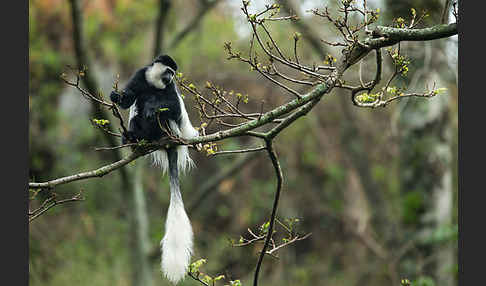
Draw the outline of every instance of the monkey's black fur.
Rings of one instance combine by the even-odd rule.
[[[113,91],[110,96],[111,100],[125,109],[131,106],[128,132],[123,133],[122,142],[133,142],[142,139],[150,141],[158,140],[168,132],[185,139],[199,136],[198,131],[192,125],[189,118],[182,98],[173,79],[177,68],[176,62],[166,55],[157,57],[154,62],[136,71],[125,87],[120,93]],[[170,203],[167,214],[164,237],[161,242],[161,268],[168,279],[175,284],[185,276],[188,270],[193,247],[193,231],[188,217],[185,211],[179,184],[179,173],[191,168],[193,163],[189,155],[188,146],[179,145],[168,149],[162,148],[151,153],[154,165],[160,166],[163,171],[169,171]]]
[[[151,65],[142,68],[135,72],[121,93],[112,91],[110,96],[111,100],[120,106],[125,109],[130,107],[135,101],[137,113],[130,121],[128,132],[123,134],[122,141],[125,145],[126,141],[134,142],[141,139],[145,139],[149,141],[157,140],[166,135],[160,125],[165,128],[169,120],[173,120],[180,126],[181,114],[181,109],[178,97],[178,91],[173,79],[177,66],[173,59],[166,55],[157,57],[152,64],[156,63],[160,63],[171,68],[165,70],[161,75],[162,82],[166,88],[161,89],[148,82],[146,75],[147,70]],[[157,114],[159,119],[157,121]]]

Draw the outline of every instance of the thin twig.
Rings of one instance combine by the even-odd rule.
[[[266,150],[266,146],[260,146],[260,147],[245,149],[238,150],[224,151],[214,152],[216,153],[211,154],[211,156],[223,155],[234,154],[244,153],[261,151],[264,150]]]
[[[59,205],[67,203],[79,201],[83,201],[85,199],[81,197],[81,192],[79,193],[73,197],[68,199],[60,200],[59,201],[55,199],[55,196],[50,197],[44,201],[44,202],[40,208],[34,211],[32,216],[30,217],[29,218],[29,223],[31,222],[46,212],[53,207]],[[54,201],[51,203],[49,202]]]

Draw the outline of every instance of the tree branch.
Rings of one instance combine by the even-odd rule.
[[[317,39],[314,35],[313,29],[303,21],[299,20],[300,21],[294,21],[293,23],[299,30],[304,36],[303,38],[317,51],[318,51],[320,56],[322,57],[326,54],[326,50],[321,43],[321,41]],[[296,15],[300,20],[301,18],[297,13],[295,8],[289,0],[279,0],[278,1],[287,14],[292,15]]]
[[[155,29],[155,35],[153,55],[154,58],[158,56],[161,52],[163,50],[165,41],[164,32],[164,25],[167,20],[167,16],[169,11],[171,7],[171,0],[159,0],[159,7],[157,19]]]
[[[258,285],[258,279],[259,273],[264,257],[266,253],[266,250],[270,242],[273,232],[274,224],[275,220],[281,191],[283,183],[283,176],[280,164],[276,153],[273,147],[273,144],[271,140],[266,140],[267,151],[269,156],[272,162],[277,178],[277,186],[271,215],[267,234],[264,245],[261,251],[257,264],[255,272],[253,285],[256,286]]]
[[[373,39],[365,41],[365,45],[366,45],[373,49],[380,48],[393,45],[403,41],[427,41],[450,37],[458,33],[456,23],[449,24],[442,24],[427,28],[419,29],[397,28],[381,26],[377,26],[372,32]]]
[[[345,71],[372,50],[392,45],[401,41],[413,41],[438,39],[452,35],[457,34],[457,26],[455,23],[447,25],[439,25],[429,28],[412,30],[383,27],[379,27],[373,31],[374,35],[380,35],[379,39],[369,39],[364,42],[365,45],[355,46],[344,50],[343,55],[339,60],[335,69],[324,83],[319,84],[306,94],[302,96],[263,114],[259,118],[255,119],[236,127],[216,132],[205,136],[201,136],[185,140],[185,144],[191,145],[210,142],[217,141],[232,137],[249,135],[247,133],[305,105],[313,100],[314,103],[300,110],[290,117],[285,121],[281,122],[279,127],[270,133],[273,137],[298,118],[308,112],[321,98],[324,94],[329,93],[340,79]],[[143,155],[152,151],[148,151],[142,154],[136,153],[129,154],[129,156],[107,166],[88,172],[78,174],[54,180],[44,183],[29,183],[29,188],[51,187],[61,183],[65,183],[88,178],[102,176],[116,169],[121,167]],[[184,144],[180,142],[168,141],[162,145],[158,144],[150,144],[154,147],[164,147]]]
[[[79,2],[76,0],[70,0],[70,4],[73,29],[73,43],[75,50],[76,58],[78,66],[81,70],[82,66],[90,67],[90,63],[85,46],[85,41],[83,37],[83,26],[82,13],[79,6]],[[87,72],[82,78],[88,90],[92,94],[96,94],[98,87],[96,81],[91,72]],[[92,105],[93,115],[97,118],[108,118],[108,114],[105,110],[100,108],[94,103]],[[104,137],[110,147],[117,145],[116,139],[108,133],[104,133]],[[120,175],[124,185],[129,185],[129,180],[128,175],[126,171],[122,169]],[[121,160],[122,156],[118,150],[114,152],[112,152],[113,160],[117,161]]]
[[[202,6],[198,13],[195,17],[193,17],[191,22],[182,30],[175,36],[169,46],[172,49],[176,47],[182,40],[183,38],[199,25],[199,24],[203,19],[207,12],[208,12],[219,3],[220,0],[215,0],[211,1],[207,0],[202,0],[200,1]]]
[[[48,189],[52,188],[56,186],[80,180],[96,177],[101,177],[113,171],[122,167],[136,159],[150,152],[142,152],[140,153],[136,152],[132,152],[131,154],[120,160],[110,164],[91,171],[84,172],[73,175],[60,178],[45,182],[39,183],[33,182],[29,183],[29,189],[33,189],[42,188]]]

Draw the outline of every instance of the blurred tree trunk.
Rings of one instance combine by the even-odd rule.
[[[143,184],[143,179],[142,164],[138,163],[132,175],[133,181],[133,198],[134,226],[132,235],[135,239],[135,246],[133,250],[133,256],[136,257],[134,267],[134,281],[133,285],[140,286],[149,286],[153,285],[153,280],[151,266],[151,243],[148,235],[149,223],[148,215]],[[167,53],[165,49],[166,36],[165,29],[165,23],[167,22],[169,11],[172,5],[171,0],[159,0],[158,5],[159,5],[158,14],[155,24],[154,44],[153,53],[153,59],[162,53]],[[182,33],[177,35],[175,40],[171,44],[171,49],[175,48],[185,36],[189,35],[195,26],[201,21],[204,16],[218,1],[214,1],[209,4],[203,0],[203,6],[200,12],[193,22],[197,24],[190,24]],[[156,247],[160,252],[160,246]]]
[[[453,215],[452,160],[452,149],[451,126],[449,108],[449,100],[445,94],[428,101],[410,101],[399,116],[400,144],[400,183],[405,200],[406,216],[405,223],[417,224],[422,231],[419,235],[426,240],[431,238],[442,229],[451,227]],[[443,242],[449,246],[441,246],[437,241],[431,247],[426,247],[427,255],[435,256],[431,271],[435,273],[437,284],[447,286],[452,284],[452,269],[454,261],[454,254],[450,242]],[[412,205],[416,198],[421,206],[416,207]],[[434,77],[426,76],[423,80],[429,81]],[[437,71],[429,70],[429,74]],[[444,271],[447,267],[450,271]]]
[[[341,97],[340,101],[344,116],[343,125],[343,131],[341,139],[343,143],[344,148],[347,152],[345,155],[347,168],[352,168],[349,174],[349,187],[352,188],[351,193],[358,192],[354,194],[345,194],[348,208],[345,212],[349,214],[353,213],[352,218],[359,222],[361,229],[369,227],[368,222],[370,215],[373,220],[386,218],[384,200],[379,188],[372,178],[368,164],[369,160],[368,154],[364,149],[364,144],[360,142],[362,136],[359,136],[359,129],[355,122],[359,122],[352,113],[350,102],[347,97]],[[293,1],[289,0],[278,0],[279,3],[287,14],[292,15],[297,15],[301,20],[292,22],[303,35],[303,39],[307,41],[311,46],[315,53],[324,58],[327,52],[317,33],[311,31],[311,27],[303,21],[297,10],[298,10]],[[361,213],[360,215],[356,214],[355,204],[359,198],[364,201],[359,202]],[[357,179],[356,174],[359,174],[359,188],[353,188],[357,182],[351,182],[351,178]],[[373,214],[370,214],[370,210],[367,206],[369,202],[373,205]]]
[[[130,223],[129,242],[130,249],[132,250],[131,257],[131,267],[133,276],[132,285],[137,286],[146,285],[144,280],[137,281],[137,279],[145,279],[138,273],[146,273],[140,270],[140,266],[145,264],[141,261],[140,253],[144,253],[143,244],[138,241],[139,237],[143,235],[138,233],[139,229],[138,226],[145,224],[136,221],[139,217],[137,214],[134,188],[136,181],[132,180],[127,167],[119,168],[119,173],[121,177],[122,186],[122,190],[123,201],[127,204],[123,207],[123,211]],[[88,71],[82,79],[84,84],[90,93],[96,94],[99,89],[93,72],[89,68],[92,67],[86,47],[83,31],[83,17],[79,1],[75,0],[70,0],[73,29],[73,40],[78,67],[87,66]],[[92,116],[95,118],[109,118],[110,114],[106,110],[101,108],[98,104],[93,102],[92,109]],[[103,132],[99,136],[103,136],[109,146],[113,146],[118,145],[117,139],[107,133]],[[120,149],[111,151],[113,161],[121,160],[122,156]]]
[[[135,239],[134,256],[136,258],[134,266],[134,281],[133,285],[142,286],[149,286],[153,285],[153,280],[151,266],[149,259],[150,246],[150,242],[148,234],[149,232],[149,223],[146,204],[142,182],[143,174],[143,162],[138,162],[134,168],[133,177],[133,195],[134,219],[134,226],[132,235]]]
[[[357,171],[359,175],[359,180],[363,187],[365,194],[359,195],[374,206],[373,209],[372,219],[380,219],[386,217],[385,210],[384,200],[378,187],[372,178],[368,164],[369,161],[368,154],[363,148],[364,144],[359,142],[362,137],[358,135],[359,131],[355,117],[352,113],[349,99],[342,96],[340,100],[344,115],[342,140],[345,147],[342,149],[349,151],[346,155],[347,165]],[[303,39],[309,43],[315,52],[323,59],[327,52],[317,33],[311,31],[311,27],[304,22],[300,16],[296,7],[291,0],[280,0],[278,1],[286,13],[290,15],[297,15],[301,20],[292,22],[303,35]],[[362,208],[363,211],[367,209],[361,218],[370,217],[369,208]],[[355,212],[351,203],[349,212]]]
[[[342,130],[341,140],[342,140],[343,149],[347,151],[346,156],[349,165],[353,168],[355,168],[359,175],[359,179],[365,194],[364,198],[373,206],[372,210],[371,219],[375,228],[383,230],[383,228],[387,223],[387,209],[385,201],[383,188],[378,185],[374,180],[369,163],[373,161],[366,150],[364,139],[356,123],[360,121],[352,110],[353,107],[348,96],[341,96],[339,100],[343,111]]]
[[[415,224],[420,231],[420,237],[426,240],[433,239],[431,244],[426,244],[422,249],[433,262],[423,270],[434,278],[436,285],[447,286],[455,284],[453,271],[456,261],[454,248],[450,240],[433,240],[442,230],[452,227],[453,211],[453,150],[452,133],[454,129],[451,119],[450,104],[451,94],[444,93],[430,100],[419,100],[413,99],[403,103],[398,122],[398,128],[400,135],[400,183],[405,200],[405,213],[404,222]],[[447,86],[448,80],[443,76],[448,69],[444,41],[436,41],[429,43],[425,43],[430,59],[424,57],[423,70],[417,71],[418,85],[417,90],[423,90],[425,83],[431,88],[433,82],[440,86]],[[440,23],[443,12],[443,7],[447,1],[399,1],[385,0],[392,17],[410,18],[410,10],[413,6],[419,14],[424,10],[430,15],[430,23]]]
[[[346,227],[360,240],[366,239],[370,243],[366,243],[368,248],[386,264],[390,264],[384,260],[388,253],[383,244],[379,244],[373,235],[376,231],[383,234],[383,229],[387,224],[387,209],[381,188],[374,180],[369,167],[370,157],[364,146],[363,138],[357,125],[358,120],[353,112],[351,103],[348,97],[341,94],[340,103],[343,112],[342,131],[340,138],[344,158],[342,164],[347,169],[345,189],[343,194],[344,206],[343,213],[344,217],[343,221]],[[306,23],[298,13],[298,7],[293,0],[277,0],[287,15],[295,15],[299,17],[300,21],[292,21],[293,25],[303,34],[303,38],[320,58],[324,58],[328,52],[325,45],[321,41],[318,33],[312,31],[312,27]],[[348,252],[353,254],[353,259],[367,259],[362,244]],[[387,274],[391,280],[398,281],[398,274],[395,267],[391,265]],[[357,282],[363,273],[356,273],[357,268],[350,271],[356,274]],[[316,118],[320,115],[311,113],[308,118]]]
[[[150,286],[154,284],[153,280],[150,257],[151,243],[149,237],[149,221],[144,189],[143,186],[143,163],[138,161],[131,175],[133,179],[133,211],[134,215],[133,220],[133,227],[131,230],[131,235],[134,239],[133,241],[132,256],[135,258],[133,266],[133,286]],[[158,14],[155,24],[154,44],[153,53],[153,58],[157,57],[163,51],[165,44],[165,24],[167,20],[168,13],[172,4],[170,0],[158,0],[159,7]]]
[[[33,53],[29,52],[29,155],[29,178],[34,178],[37,180],[43,180],[55,176],[58,159],[56,155],[56,146],[51,142],[59,140],[60,114],[60,102],[62,91],[65,86],[63,82],[59,79],[59,70],[63,69],[66,63],[66,57],[54,52],[62,49],[61,31],[55,30],[48,33],[38,33],[53,23],[57,23],[61,17],[60,13],[54,13],[47,15],[40,13],[34,3],[29,2],[29,7],[34,8],[29,13],[36,24],[34,29],[29,29],[29,45],[34,46],[40,43],[44,43],[40,49],[44,53],[48,53],[57,60],[48,60],[42,59],[38,55],[39,50]],[[39,195],[43,196],[43,192]]]
[[[159,7],[157,19],[155,28],[153,56],[154,58],[158,56],[164,49],[165,45],[165,31],[164,27],[168,17],[167,16],[172,4],[170,0],[159,0]]]
[[[59,115],[58,117],[59,104],[62,87],[57,79],[58,75],[56,72],[60,69],[57,69],[53,72],[48,66],[46,74],[42,81],[42,86],[34,86],[29,92],[29,101],[31,101],[33,113],[29,114],[29,168],[29,178],[34,178],[37,180],[42,180],[51,177],[55,168],[57,160],[55,150],[55,146],[48,142],[51,140],[47,134],[54,133],[53,130],[58,130],[58,125]],[[45,86],[47,86],[54,91],[49,91]]]

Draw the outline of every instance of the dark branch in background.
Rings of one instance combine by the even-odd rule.
[[[165,39],[164,35],[165,31],[165,24],[167,21],[167,16],[172,4],[170,0],[159,0],[159,9],[155,29],[154,45],[153,54],[154,58],[158,56],[164,48],[165,44]]]
[[[169,46],[170,50],[176,47],[182,40],[185,37],[194,29],[197,28],[200,23],[203,19],[207,12],[208,12],[220,2],[220,0],[200,0],[200,3],[201,7],[198,13],[186,27],[177,34],[174,37]]]
[[[80,69],[84,66],[89,67],[91,66],[88,57],[83,34],[83,26],[82,13],[79,7],[79,2],[76,0],[70,0],[71,6],[70,4],[71,9],[73,30],[73,41],[77,63]],[[99,89],[94,77],[91,72],[87,72],[82,78],[90,94],[96,94]],[[107,112],[99,107],[97,104],[93,102],[92,107],[92,111],[94,118],[105,119],[109,117]],[[104,139],[106,140],[109,146],[115,146],[119,143],[117,138],[105,133]],[[128,175],[125,169],[121,167],[120,174],[123,185],[129,185],[129,180]],[[122,157],[120,152],[117,150],[111,153],[114,161],[119,161]]]

